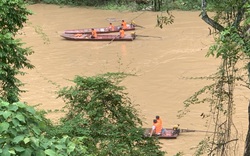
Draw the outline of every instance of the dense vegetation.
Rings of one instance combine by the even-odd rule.
[[[78,136],[86,136],[87,141],[82,143],[88,147],[88,151],[97,155],[104,156],[111,155],[115,156],[120,155],[128,156],[135,155],[146,155],[149,153],[153,156],[159,156],[164,155],[164,152],[160,151],[159,142],[152,138],[143,138],[142,121],[138,112],[134,107],[127,95],[124,91],[125,87],[117,85],[128,75],[123,73],[108,73],[103,75],[99,75],[92,77],[88,77],[76,76],[73,81],[75,85],[63,88],[59,92],[59,97],[61,97],[65,100],[67,111],[68,109],[66,116],[61,120],[61,124],[51,129],[48,133],[51,136],[56,136],[61,137],[66,134],[73,137]]]
[[[29,0],[30,3],[40,3],[55,4],[64,5],[83,6],[87,6],[100,7],[108,9],[117,9],[121,10],[122,9],[139,10],[151,10],[158,11],[178,9],[185,10],[197,10],[201,8],[200,1],[201,0]]]
[[[238,141],[240,137],[238,133],[237,127],[234,123],[234,114],[236,109],[235,104],[235,94],[234,92],[235,88],[247,87],[249,90],[249,73],[250,41],[249,37],[250,25],[250,2],[246,0],[234,0],[230,1],[218,0],[212,1],[206,0],[202,0],[201,17],[207,24],[214,28],[213,34],[215,38],[215,43],[210,48],[206,56],[213,56],[221,60],[221,64],[218,68],[217,72],[209,76],[200,77],[203,79],[207,79],[212,81],[213,83],[205,86],[198,91],[184,102],[185,105],[184,114],[189,111],[189,107],[193,104],[204,104],[208,105],[210,109],[206,112],[201,112],[204,119],[208,119],[207,126],[212,128],[214,132],[212,135],[209,135],[200,142],[199,147],[196,153],[197,156],[205,154],[211,156],[216,155],[216,156],[239,155],[238,146]],[[250,156],[250,126],[246,141],[245,156]],[[213,8],[215,15],[211,18],[207,13],[208,3]],[[250,116],[250,108],[249,110],[249,118]]]
[[[24,44],[19,40],[15,38],[16,34],[27,20],[27,16],[31,14],[27,9],[23,0],[17,0],[13,1],[3,0],[0,4],[0,75],[1,88],[0,93],[0,155],[8,156],[13,155],[22,155],[26,156],[33,155],[43,156],[48,155],[85,155],[90,156],[143,155],[160,156],[165,154],[160,149],[160,145],[159,141],[153,138],[143,138],[142,120],[125,92],[125,87],[118,84],[129,75],[124,73],[109,73],[90,77],[76,76],[73,81],[74,85],[62,88],[58,93],[59,98],[63,98],[65,102],[65,107],[66,115],[60,121],[59,125],[53,125],[50,120],[45,118],[43,112],[38,112],[33,108],[19,101],[20,88],[23,84],[15,77],[25,74],[21,70],[27,68],[32,69],[33,66],[26,57],[33,53],[31,49],[27,48],[23,48]],[[237,128],[233,123],[234,101],[234,89],[238,82],[242,83],[249,88],[248,75],[246,74],[239,75],[238,72],[244,70],[237,65],[243,61],[249,61],[250,51],[249,34],[246,33],[249,28],[250,22],[250,6],[249,1],[245,0],[237,1],[218,0],[210,1],[202,0],[202,6],[199,1],[166,0],[31,0],[28,2],[37,3],[50,3],[63,5],[86,6],[91,6],[107,8],[121,8],[121,6],[128,6],[133,10],[149,9],[155,11],[160,11],[174,9],[180,9],[184,10],[195,9],[202,9],[201,16],[203,20],[215,29],[216,42],[210,49],[208,56],[215,56],[221,59],[222,63],[217,73],[211,76],[206,78],[214,81],[214,83],[201,89],[184,102],[185,106],[184,114],[191,104],[204,103],[210,105],[210,112],[204,114],[205,117],[211,117],[215,122],[214,127],[215,133],[202,140],[195,155],[200,155],[204,154],[211,155],[237,155],[236,147],[238,138],[237,133]],[[250,155],[250,130],[246,142],[245,156]],[[206,11],[210,8],[214,9],[216,14],[212,20],[208,15]],[[204,99],[199,99],[200,94],[203,98],[205,93],[210,93],[210,95]],[[173,22],[167,20],[163,23]]]
[[[46,129],[51,126],[50,121],[43,117],[43,114],[38,112],[32,107],[20,102],[10,103],[0,100],[0,155],[5,156],[17,155],[20,156],[44,156],[48,155],[52,156],[56,155],[67,156],[69,155],[76,156],[82,155],[91,156],[87,151],[87,147],[86,147],[81,143],[87,140],[83,137],[70,137],[66,135],[60,137],[46,136]]]
[[[18,95],[21,92],[20,87],[23,85],[17,77],[17,75],[22,75],[26,74],[20,70],[27,68],[33,68],[33,66],[26,57],[32,54],[32,50],[28,48],[22,48],[23,43],[19,40],[14,38],[18,31],[20,29],[23,27],[23,23],[27,21],[27,16],[31,14],[25,7],[25,2],[20,2],[16,7],[14,2],[0,2],[0,41],[0,88],[1,86],[0,92],[0,96],[5,100],[9,102],[15,102],[19,101]]]
[[[0,155],[7,156],[15,155],[24,156],[54,156],[58,155],[63,156],[78,156],[82,155],[87,156],[113,156],[122,155],[126,156],[137,155],[146,155],[149,153],[153,156],[163,156],[165,152],[160,150],[160,142],[155,138],[143,138],[142,121],[137,111],[124,91],[125,87],[118,85],[128,75],[123,73],[110,73],[89,77],[76,76],[73,81],[76,85],[63,88],[58,92],[58,96],[65,100],[65,108],[66,114],[56,126],[49,119],[45,118],[45,112],[36,111],[33,107],[19,101],[20,87],[24,84],[15,77],[26,74],[20,70],[27,68],[32,70],[33,66],[26,57],[33,53],[30,48],[24,48],[25,44],[16,38],[16,34],[23,26],[27,21],[27,16],[32,14],[27,9],[24,0],[19,0],[11,1],[5,0],[0,2],[0,69],[0,80],[1,84],[0,95]]]

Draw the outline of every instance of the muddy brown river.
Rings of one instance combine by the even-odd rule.
[[[209,83],[205,80],[196,80],[186,79],[183,77],[192,77],[207,76],[215,72],[221,61],[211,57],[205,57],[209,47],[213,42],[213,35],[209,35],[209,27],[199,16],[200,12],[182,11],[172,11],[175,18],[174,24],[166,26],[162,29],[155,27],[156,23],[156,16],[161,14],[154,12],[134,12],[101,10],[90,8],[62,7],[53,5],[37,4],[28,7],[35,14],[29,17],[29,22],[22,31],[23,35],[20,36],[26,44],[32,48],[35,53],[28,57],[36,69],[25,71],[29,74],[20,78],[26,85],[22,88],[29,92],[22,94],[22,101],[26,101],[30,105],[39,105],[37,109],[53,110],[60,109],[64,106],[63,100],[57,98],[54,92],[58,90],[58,86],[67,86],[72,84],[68,80],[73,79],[75,75],[90,76],[108,72],[117,72],[119,71],[137,74],[139,76],[129,77],[124,80],[121,84],[127,87],[127,91],[133,102],[139,105],[137,108],[145,119],[144,127],[151,127],[153,118],[157,115],[161,116],[164,127],[171,127],[176,124],[180,124],[180,128],[186,128],[196,130],[208,130],[205,126],[206,120],[202,119],[200,114],[209,110],[205,105],[198,105],[191,107],[191,112],[180,120],[177,116],[179,110],[183,108],[183,101],[203,86]],[[158,36],[163,38],[149,37],[138,37],[131,42],[103,42],[68,41],[59,36],[64,30],[108,26],[110,22],[106,19],[118,19],[112,23],[120,26],[120,19],[130,22],[133,18],[136,24],[146,27],[136,29],[135,34],[149,36]],[[171,156],[179,152],[184,152],[184,156],[190,156],[195,152],[191,148],[195,147],[203,138],[207,134],[202,132],[194,132],[190,133],[182,133],[177,139],[171,140],[160,140],[163,144],[162,149],[168,152],[167,156]],[[248,123],[247,108],[249,91],[242,89],[236,89],[236,96],[235,100],[236,106],[234,121],[237,126],[240,137],[238,143],[239,147],[238,152],[241,156],[243,152]],[[62,115],[61,113],[51,113],[47,117],[55,121],[59,119]]]

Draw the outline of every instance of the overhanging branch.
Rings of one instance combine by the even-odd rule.
[[[224,27],[215,21],[210,18],[207,14],[206,9],[206,0],[202,0],[202,14],[201,12],[202,20],[203,20],[208,24],[214,28],[215,29],[219,31],[220,32],[224,30]]]

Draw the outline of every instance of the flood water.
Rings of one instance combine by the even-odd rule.
[[[129,77],[124,80],[121,84],[127,87],[127,91],[133,102],[139,105],[137,108],[145,119],[144,127],[151,127],[153,118],[158,115],[162,118],[164,127],[172,127],[173,125],[180,124],[180,128],[185,128],[197,130],[208,130],[205,126],[206,121],[199,115],[210,110],[204,105],[196,105],[188,115],[182,118],[177,118],[178,111],[183,108],[183,101],[192,95],[196,91],[209,82],[205,80],[197,80],[185,79],[185,77],[192,77],[207,76],[213,73],[217,70],[220,61],[210,57],[205,57],[209,47],[213,42],[213,36],[209,34],[208,26],[199,16],[199,12],[172,11],[175,18],[174,24],[166,26],[162,29],[155,27],[156,23],[156,16],[161,13],[149,12],[126,12],[102,10],[86,8],[63,7],[52,5],[46,5],[41,4],[28,6],[33,11],[34,15],[30,16],[21,36],[24,42],[33,49],[35,53],[29,57],[30,61],[36,68],[32,70],[26,70],[28,74],[20,78],[26,84],[23,89],[27,90],[27,93],[22,94],[22,101],[26,101],[31,105],[40,105],[36,108],[53,110],[62,108],[65,105],[61,99],[56,99],[55,91],[60,87],[71,85],[68,80],[72,80],[75,75],[90,76],[108,72],[117,72],[119,71],[137,74],[139,76]],[[91,42],[71,41],[65,40],[59,36],[64,30],[108,26],[110,18],[118,20],[113,22],[114,25],[120,25],[120,20],[123,19],[128,22],[134,19],[135,23],[145,27],[136,29],[135,34],[149,36],[158,36],[163,38],[149,37],[139,37],[135,40],[131,42],[101,42]],[[174,140],[160,140],[163,144],[162,149],[167,151],[169,156],[173,155],[180,151],[185,153],[185,156],[191,156],[194,151],[190,149],[194,147],[202,140],[206,133],[198,132],[184,133]],[[239,147],[239,155],[242,155],[248,123],[247,108],[249,91],[239,88],[236,92],[236,110],[234,120],[240,134]],[[52,113],[47,116],[56,121],[63,114],[57,113]]]

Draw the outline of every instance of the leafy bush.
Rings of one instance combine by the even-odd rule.
[[[31,69],[34,67],[29,61],[26,57],[34,53],[28,48],[23,48],[23,43],[19,39],[15,39],[15,36],[20,29],[23,28],[23,24],[27,21],[27,16],[32,13],[26,9],[26,3],[22,0],[9,1],[7,0],[1,0],[0,3],[0,61],[0,85],[1,87],[0,92],[0,96],[6,101],[11,103],[19,101],[19,94],[23,91],[19,88],[24,84],[16,77],[24,74],[23,69]]]
[[[52,156],[57,155],[66,156],[71,155],[69,156],[89,155],[86,147],[81,144],[86,139],[83,137],[78,137],[72,138],[65,135],[59,138],[55,137],[49,138],[45,136],[45,129],[51,126],[50,121],[44,118],[44,116],[40,113],[36,112],[34,108],[26,105],[26,104],[19,102],[11,104],[7,102],[0,100],[0,155],[7,156],[15,155],[24,156],[29,156],[33,155],[38,156],[45,156],[47,155]]]
[[[159,156],[164,155],[164,152],[160,150],[159,141],[154,138],[143,138],[142,120],[139,117],[138,111],[134,107],[127,95],[124,91],[126,87],[117,85],[129,74],[121,73],[107,73],[107,74],[90,77],[86,77],[76,76],[73,81],[76,85],[63,88],[59,91],[59,97],[62,97],[66,103],[66,108],[68,111],[66,115],[62,120],[58,128],[50,130],[49,136],[50,135],[60,136],[64,134],[79,136],[86,136],[88,141],[84,142],[84,145],[88,147],[89,153],[95,153],[99,156],[114,156],[121,155],[125,156],[138,155],[146,155],[149,153],[153,156]]]
[[[134,11],[135,10],[152,10],[153,6],[152,5],[154,0],[144,0],[140,3],[139,1],[135,0],[29,0],[29,2],[36,3],[44,3],[53,4],[64,5],[83,6],[87,6],[100,7],[105,9],[114,10],[130,10]],[[199,0],[163,0],[161,1],[156,1],[156,3],[162,3],[161,7],[159,11],[179,9],[182,10],[197,10],[201,8]]]

